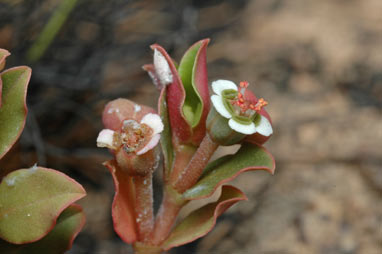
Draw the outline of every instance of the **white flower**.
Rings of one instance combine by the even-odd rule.
[[[97,147],[106,147],[110,149],[115,150],[122,146],[127,153],[134,152],[138,155],[141,155],[154,148],[158,143],[160,139],[160,134],[163,130],[164,126],[160,117],[156,114],[149,113],[144,116],[138,124],[135,120],[125,120],[121,131],[115,131],[108,129],[103,129],[99,134],[97,141]]]
[[[99,134],[97,138],[97,146],[100,147],[106,147],[110,149],[116,149],[115,145],[114,144],[114,136],[115,132],[113,130],[107,129],[103,129]]]
[[[227,80],[219,80],[212,82],[212,83],[212,89],[215,94],[211,96],[212,103],[217,112],[222,116],[229,119],[228,124],[230,128],[240,133],[247,135],[258,133],[264,136],[270,136],[273,132],[272,127],[268,119],[257,112],[267,104],[263,99],[258,100],[257,104],[254,105],[244,99],[244,93],[249,83],[243,82],[240,83],[240,91],[234,82]]]

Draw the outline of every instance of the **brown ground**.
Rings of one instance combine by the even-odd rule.
[[[248,195],[249,201],[238,204],[228,211],[211,233],[204,238],[172,253],[217,253],[302,254],[307,253],[338,254],[382,254],[382,116],[382,0],[327,0],[179,1],[119,1],[83,0],[77,7],[44,56],[32,66],[34,72],[29,91],[30,112],[26,129],[18,144],[0,165],[3,170],[32,166],[37,161],[42,165],[58,169],[74,177],[86,187],[88,195],[81,203],[87,212],[87,224],[77,240],[71,253],[126,253],[130,248],[117,239],[111,226],[110,207],[113,190],[111,178],[100,163],[110,157],[105,151],[95,148],[95,138],[102,127],[100,117],[103,105],[109,100],[123,96],[155,107],[157,92],[139,66],[151,61],[150,43],[159,42],[177,59],[192,42],[204,37],[211,37],[208,57],[210,81],[221,78],[237,81],[248,80],[253,91],[270,101],[268,108],[273,120],[275,133],[266,146],[276,157],[277,169],[274,177],[262,172],[246,173],[233,182]],[[21,1],[0,0],[0,46],[12,51],[11,65],[26,64],[25,54],[59,0]]]

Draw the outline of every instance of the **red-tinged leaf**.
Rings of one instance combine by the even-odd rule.
[[[39,241],[27,244],[15,245],[17,244],[11,244],[5,241],[0,240],[0,245],[1,253],[14,254],[61,254],[70,249],[71,249],[74,240],[83,227],[85,223],[85,216],[83,212],[81,207],[75,204],[72,204],[62,212],[58,219],[56,224],[52,231],[47,235]]]
[[[171,129],[169,121],[168,111],[166,99],[166,89],[162,89],[159,100],[158,101],[158,111],[164,125],[164,129],[161,134],[161,140],[160,140],[163,153],[164,157],[164,173],[166,181],[167,181],[170,175],[172,167],[174,157],[174,153],[173,148],[171,137]]]
[[[3,49],[0,48],[0,71],[4,68],[5,64],[5,60],[10,54],[7,50]],[[2,96],[2,81],[0,77],[0,106],[1,108]]]
[[[131,119],[139,122],[146,114],[151,113],[155,113],[155,110],[149,107],[143,105],[139,105],[127,99],[120,98],[112,101],[107,104],[103,112],[102,119],[105,128],[113,130],[118,130],[122,127],[123,121],[127,119]]]
[[[8,57],[10,54],[10,52],[6,51],[8,50],[2,49],[0,47],[0,71],[4,68],[5,64],[5,60],[7,56]],[[0,91],[1,93],[1,88]]]
[[[245,171],[258,170],[265,170],[273,174],[275,169],[275,162],[273,157],[265,148],[253,143],[243,143],[238,152],[233,155],[228,155],[221,158],[208,164],[199,181],[191,188],[186,191],[183,195],[185,199],[192,200],[205,198],[211,196],[218,187],[227,182],[232,180]]]
[[[48,234],[56,224],[57,217],[61,214],[61,212],[71,204],[87,194],[81,185],[69,177],[62,173],[55,170],[35,166],[29,169],[21,169],[12,172],[5,177],[0,184],[0,237],[10,243],[19,244],[34,242],[42,238]]]
[[[196,57],[194,66],[193,71],[193,83],[197,90],[202,102],[202,107],[203,107],[198,125],[194,128],[193,133],[193,141],[195,144],[199,144],[205,135],[206,131],[206,119],[210,110],[210,96],[208,86],[207,59],[206,61],[206,49],[210,39],[206,39],[201,41],[201,45],[199,49]]]
[[[181,62],[180,62],[178,71],[185,89],[186,95],[185,102],[183,108],[183,112],[187,120],[193,129],[193,133],[192,140],[195,145],[199,144],[205,135],[205,123],[210,107],[210,102],[208,84],[207,66],[206,59],[206,49],[210,39],[206,39],[197,42],[188,49],[182,58]]]
[[[31,74],[31,68],[24,66],[9,69],[1,73],[0,77],[2,81],[2,105],[0,109],[0,159],[6,154],[16,141],[20,135],[24,127],[27,113],[26,98],[27,88]]]
[[[118,166],[115,161],[108,161],[103,164],[110,170],[113,177],[115,188],[115,194],[112,206],[112,217],[113,221],[114,229],[123,241],[130,244],[135,242],[138,238],[135,218],[134,201],[135,194],[132,179],[127,173],[122,171]]]
[[[161,46],[155,44],[150,47],[154,50],[158,50],[164,57],[169,65],[173,78],[173,82],[166,86],[167,92],[167,97],[166,99],[168,106],[169,117],[172,131],[173,133],[173,142],[178,143],[188,143],[190,140],[192,134],[192,130],[185,117],[183,111],[183,107],[185,100],[185,91],[179,76],[176,68],[170,57],[167,53]]]
[[[247,197],[238,189],[232,186],[222,186],[222,193],[218,201],[214,203],[209,204],[193,212],[189,215],[182,221],[176,226],[170,235],[163,244],[162,247],[164,250],[168,250],[174,247],[186,244],[195,240],[202,237],[212,230],[216,223],[217,218],[223,213],[231,206],[239,201],[243,200],[247,200]]]

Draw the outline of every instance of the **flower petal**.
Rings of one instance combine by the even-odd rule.
[[[155,147],[158,143],[160,139],[160,134],[155,134],[151,139],[141,150],[137,151],[136,155],[141,155],[145,153]]]
[[[115,131],[108,129],[103,129],[99,134],[97,138],[97,146],[100,147],[106,147],[112,149],[116,149],[113,144],[114,136]]]
[[[271,125],[269,121],[265,116],[261,115],[261,119],[259,123],[256,127],[256,132],[264,136],[270,136],[273,132],[272,126]]]
[[[212,103],[218,113],[224,117],[230,119],[232,116],[230,112],[228,111],[224,105],[222,100],[223,100],[222,96],[218,95],[212,95],[211,98]]]
[[[153,135],[163,132],[164,126],[161,119],[159,115],[150,113],[143,117],[140,123],[148,125],[149,127],[153,129]]]
[[[221,95],[222,91],[228,89],[232,89],[237,91],[238,89],[235,83],[231,81],[227,80],[218,80],[213,82],[212,83],[212,89],[217,95]]]
[[[173,76],[169,65],[167,61],[163,55],[156,49],[154,51],[154,64],[156,72],[160,81],[162,85],[166,85],[172,83],[173,81]]]
[[[231,128],[237,132],[248,135],[254,134],[256,132],[256,128],[254,123],[252,123],[248,125],[242,124],[238,122],[233,119],[230,119],[228,123]]]

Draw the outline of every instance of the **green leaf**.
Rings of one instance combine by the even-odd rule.
[[[232,186],[222,186],[222,193],[218,201],[214,203],[209,204],[193,212],[189,215],[181,222],[177,225],[162,246],[164,250],[168,250],[174,247],[186,244],[195,240],[205,235],[212,230],[216,223],[217,218],[223,213],[231,206],[239,201],[243,200],[247,200],[246,196],[242,192],[236,188]]]
[[[167,179],[170,175],[172,167],[174,154],[172,142],[172,136],[170,123],[168,114],[168,110],[166,101],[167,93],[166,95],[166,90],[167,89],[163,88],[159,99],[159,108],[158,110],[161,118],[164,125],[164,129],[161,134],[161,140],[160,140],[163,153],[164,157],[164,163],[165,171],[164,169],[165,179]]]
[[[204,198],[212,195],[217,188],[223,184],[234,179],[240,174],[246,171],[253,170],[265,170],[273,174],[275,167],[275,163],[273,157],[265,148],[253,143],[243,143],[243,144],[237,153],[233,155],[228,155],[221,158],[208,164],[203,174],[197,183],[183,194],[185,199],[192,200]]]
[[[0,71],[4,68],[5,64],[5,60],[7,56],[8,57],[10,54],[7,50],[3,49],[0,48]],[[0,87],[0,96],[1,94],[1,85]],[[1,102],[1,98],[0,100]]]
[[[193,45],[184,55],[179,65],[178,71],[184,87],[184,89],[186,92],[186,98],[184,102],[183,109],[183,113],[187,120],[190,125],[194,128],[199,122],[200,118],[202,114],[203,106],[203,102],[201,98],[195,85],[194,78],[194,70],[196,63],[196,59],[199,49],[202,45],[202,40]]]
[[[31,74],[31,69],[25,66],[21,66],[6,70],[1,75],[1,79],[3,84],[2,97],[2,105],[0,109],[0,160],[16,141],[20,135],[24,127],[27,112],[26,99],[27,88]]]
[[[15,244],[19,244],[37,241],[46,235],[53,228],[60,213],[72,203],[85,196],[85,191],[81,185],[63,173],[50,169],[35,166],[29,169],[22,169],[12,172],[5,177],[0,184],[0,238]]]
[[[71,205],[63,211],[57,220],[57,224],[51,232],[39,241],[32,243],[19,245],[11,244],[5,241],[0,240],[0,248],[2,251],[2,253],[13,254],[61,254],[70,249],[74,240],[77,235],[81,230],[85,222],[85,216],[80,206],[74,204]]]

